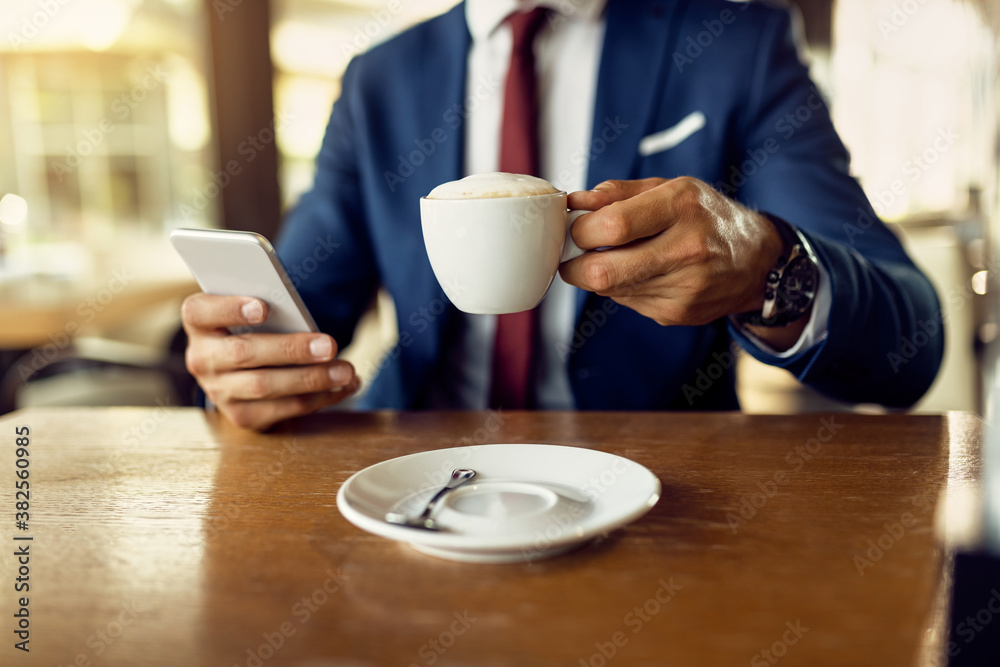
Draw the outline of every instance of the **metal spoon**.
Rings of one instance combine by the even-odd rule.
[[[415,517],[410,517],[404,514],[396,512],[385,513],[385,520],[390,523],[429,530],[442,530],[441,526],[434,521],[431,516],[440,500],[450,491],[473,479],[477,473],[473,469],[459,468],[453,471],[450,479],[428,502],[421,513]]]

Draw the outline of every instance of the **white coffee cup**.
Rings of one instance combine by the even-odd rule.
[[[433,271],[448,298],[463,312],[475,314],[505,314],[529,310],[539,303],[549,288],[561,263],[579,257],[584,251],[577,247],[570,235],[571,224],[586,211],[568,211],[566,192],[525,196],[454,199],[421,198],[420,203],[423,237]]]

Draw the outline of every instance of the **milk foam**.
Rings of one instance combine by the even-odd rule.
[[[427,196],[428,199],[474,199],[520,197],[549,194],[560,192],[546,180],[531,176],[501,172],[486,173],[474,174],[458,180],[442,184],[433,189]]]

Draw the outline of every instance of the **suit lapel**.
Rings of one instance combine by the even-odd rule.
[[[445,140],[436,144],[434,156],[416,168],[408,198],[415,209],[419,199],[437,185],[461,178],[463,174],[465,121],[462,106],[466,97],[467,57],[471,40],[465,16],[464,1],[435,21],[425,35],[419,54],[409,63],[415,88],[410,95],[399,97],[399,103],[406,106],[415,118],[413,138],[437,137],[436,132],[444,132]],[[427,320],[428,332],[421,335],[413,335],[414,345],[427,348],[411,358],[419,359],[418,367],[405,369],[412,378],[401,384],[410,393],[417,387],[427,387],[427,376],[433,371],[434,360],[440,357],[445,335],[458,317],[458,310],[449,301],[446,311],[439,316]],[[426,273],[426,279],[412,280],[412,288],[420,291],[415,298],[416,304],[432,304],[445,297],[426,259],[420,269]],[[402,405],[419,404],[422,398],[411,394],[403,399]],[[408,326],[401,317],[400,326]],[[419,229],[419,212],[416,223]]]
[[[467,59],[471,41],[465,16],[465,3],[462,2],[443,16],[429,36],[423,52],[426,56],[413,64],[421,69],[421,85],[413,100],[426,99],[427,103],[413,105],[414,111],[421,114],[420,126],[431,131],[439,127],[446,133],[447,139],[436,148],[441,152],[440,159],[428,161],[425,167],[428,171],[428,181],[435,185],[461,178],[463,174],[465,125],[462,106],[466,97]]]
[[[607,9],[605,39],[598,74],[591,147],[593,158],[588,168],[587,187],[592,187],[605,180],[631,179],[637,176],[639,142],[651,131],[650,121],[657,113],[659,100],[662,100],[670,65],[669,50],[676,40],[676,31],[680,21],[674,18],[687,6],[688,0],[610,0]],[[580,290],[577,295],[577,318],[581,316],[590,293]]]

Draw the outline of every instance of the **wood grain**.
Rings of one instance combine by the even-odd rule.
[[[5,485],[14,486],[14,426],[31,426],[31,521],[26,534],[4,526],[8,546],[14,534],[31,535],[31,656],[12,649],[14,594],[9,583],[17,566],[10,547],[2,549],[4,637],[0,662],[54,665],[724,665],[769,664],[761,652],[768,649],[781,665],[913,665],[940,639],[940,601],[947,592],[946,553],[932,526],[943,494],[978,482],[979,422],[971,415],[911,416],[604,413],[329,413],[298,421],[270,435],[244,432],[196,409],[112,409],[23,410],[0,419]],[[348,475],[382,460],[420,451],[481,442],[538,442],[588,447],[626,456],[650,468],[663,483],[663,498],[646,517],[578,551],[549,560],[503,565],[462,564],[435,559],[353,527],[336,510],[335,494]]]

